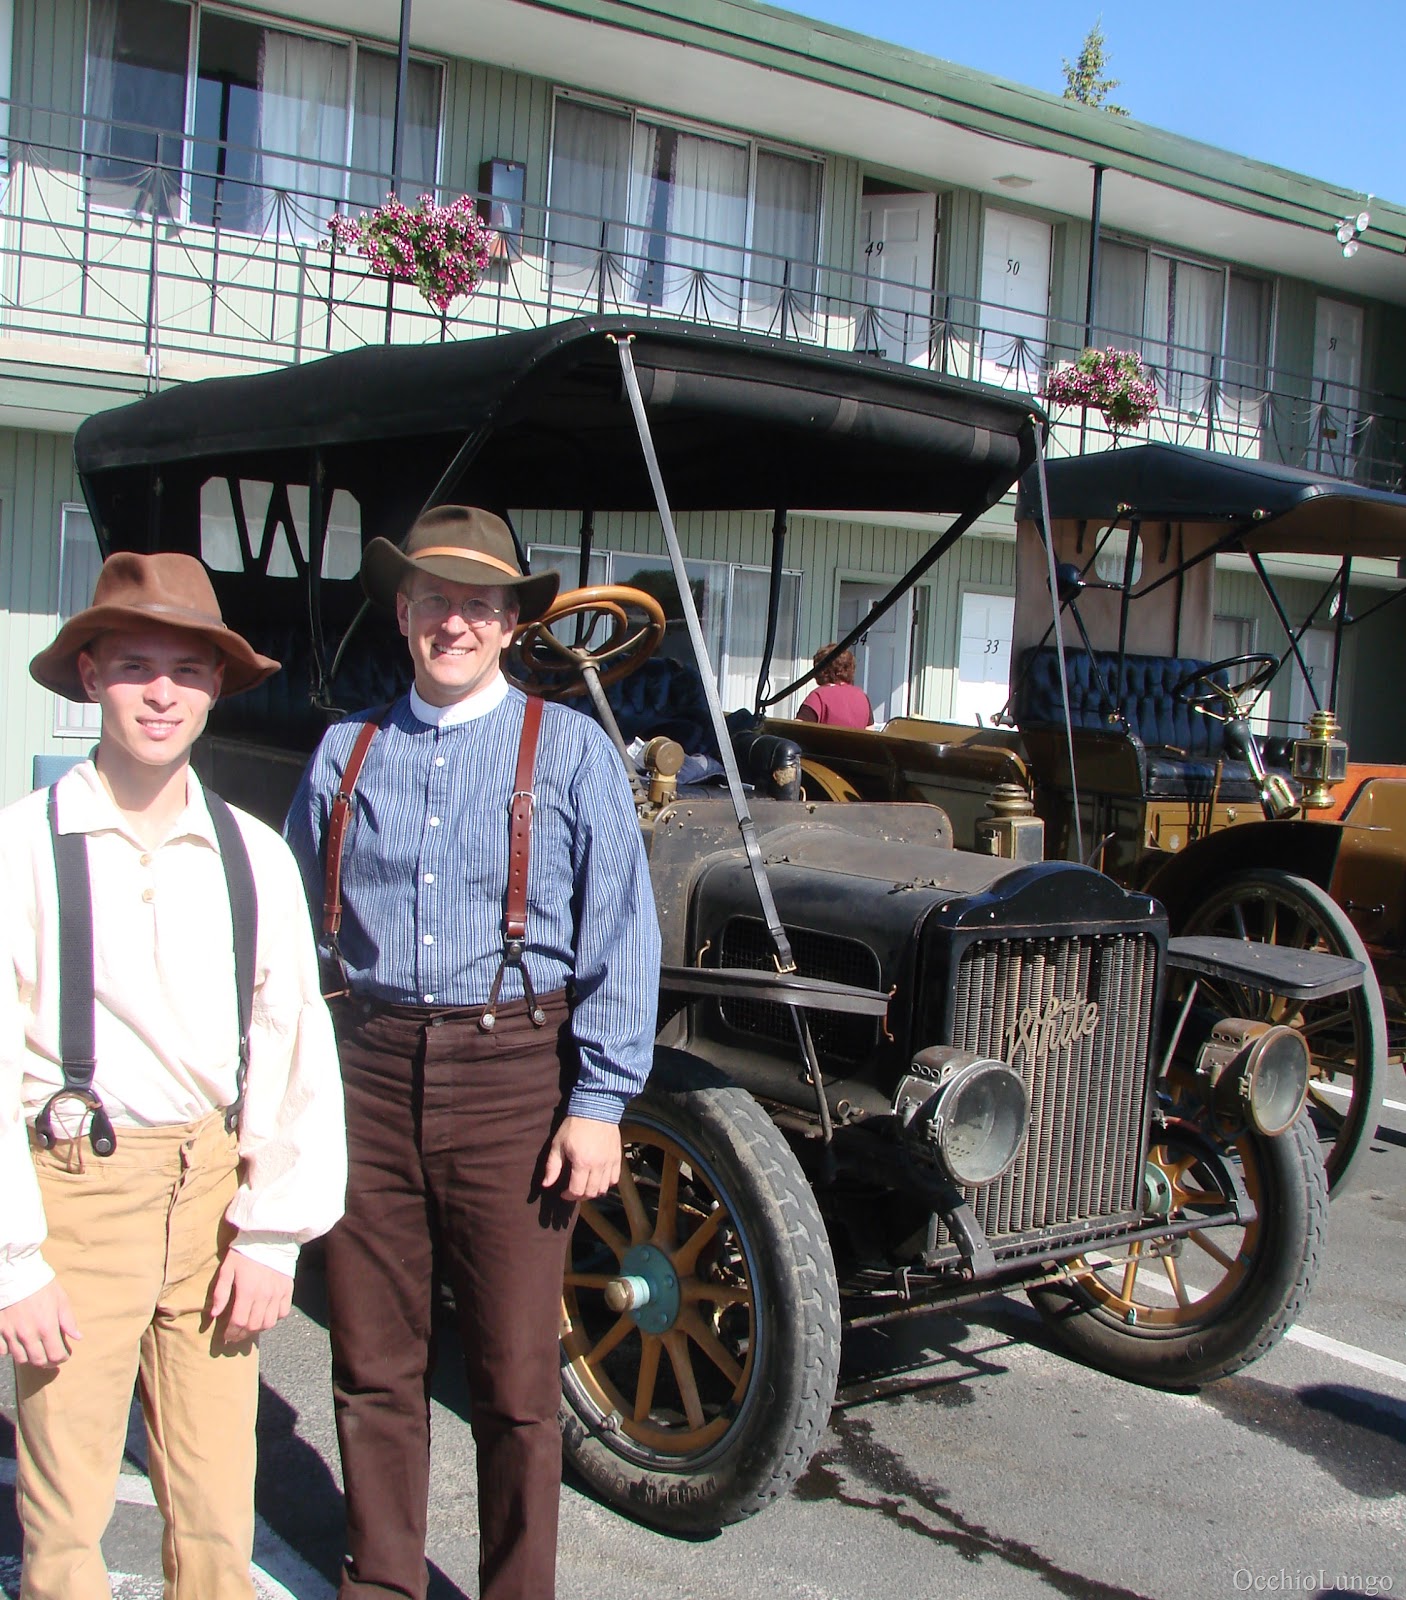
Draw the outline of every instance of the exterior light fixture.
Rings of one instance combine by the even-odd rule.
[[[997,176],[994,181],[1001,186],[1014,190],[1022,190],[1033,186],[1034,179],[1015,173],[1009,173],[1004,175]]]
[[[1370,212],[1366,208],[1354,216],[1344,217],[1335,226],[1335,238],[1342,248],[1343,257],[1349,259],[1356,254],[1359,248],[1359,238],[1370,224]]]

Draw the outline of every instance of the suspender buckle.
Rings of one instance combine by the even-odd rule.
[[[52,1124],[52,1116],[56,1105],[66,1101],[74,1101],[83,1107],[89,1115],[88,1130],[89,1141],[95,1155],[102,1157],[110,1156],[114,1152],[117,1140],[110,1119],[99,1097],[93,1090],[66,1085],[55,1092],[47,1101],[36,1117],[34,1126],[37,1143],[45,1150],[51,1150],[57,1141]]]

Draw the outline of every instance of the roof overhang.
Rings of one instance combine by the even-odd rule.
[[[475,0],[470,28],[461,0],[416,0],[412,28],[415,47],[505,67],[557,84],[827,152],[836,149],[834,129],[844,128],[844,153],[878,174],[937,190],[959,186],[1073,218],[1088,216],[1092,166],[1105,167],[1103,226],[1352,294],[1406,304],[1406,208],[1375,199],[1371,225],[1355,258],[1346,261],[1333,234],[1340,220],[1363,209],[1365,196],[1127,119],[746,0],[701,0],[685,9],[662,0]],[[384,0],[293,0],[285,9],[324,24],[384,35],[389,21]],[[1013,173],[1031,182],[1014,195],[998,182]]]

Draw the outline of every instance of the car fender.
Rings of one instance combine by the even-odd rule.
[[[1330,888],[1344,827],[1336,822],[1296,820],[1273,822],[1266,820],[1226,828],[1194,842],[1168,857],[1142,886],[1165,905],[1173,930],[1179,928],[1201,899],[1207,885],[1219,882],[1237,871],[1256,868],[1279,869],[1307,879],[1326,891]]]

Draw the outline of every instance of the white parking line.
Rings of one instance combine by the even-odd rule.
[[[335,1589],[269,1527],[262,1517],[256,1517],[252,1571],[260,1600],[331,1600]],[[149,1480],[143,1475],[123,1473],[118,1477],[116,1498],[121,1505],[155,1506],[154,1495]],[[114,1599],[129,1593],[137,1600],[129,1585],[142,1581],[127,1575],[113,1573]],[[13,1485],[16,1474],[16,1461],[0,1457],[0,1485]],[[0,1570],[0,1586],[5,1582],[4,1572]]]
[[[1351,1090],[1334,1084],[1314,1084],[1314,1093],[1321,1093],[1347,1099],[1351,1096]],[[1380,1103],[1382,1108],[1398,1111],[1406,1112],[1406,1102],[1389,1099],[1383,1099]]]
[[[1294,1326],[1285,1334],[1286,1339],[1320,1351],[1368,1371],[1406,1383],[1406,1364],[1316,1332],[1311,1329]]]

